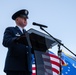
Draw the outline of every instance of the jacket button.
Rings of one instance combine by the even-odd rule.
[[[28,55],[28,52],[27,53]]]

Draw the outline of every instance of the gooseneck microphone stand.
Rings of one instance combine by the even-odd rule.
[[[54,37],[49,33],[41,26],[40,25],[40,29],[44,31],[46,33],[52,38],[54,39],[54,41],[58,43],[58,55],[61,59],[61,57],[62,50],[60,50],[60,46],[62,46],[70,52],[75,56],[76,56],[76,54],[74,53],[62,43]],[[61,64],[61,60],[60,61],[60,74],[58,75],[62,75],[61,70],[62,69]]]

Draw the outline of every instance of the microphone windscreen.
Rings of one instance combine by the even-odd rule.
[[[31,24],[36,25],[38,24],[34,22]]]

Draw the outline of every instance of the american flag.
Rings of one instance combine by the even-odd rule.
[[[34,55],[32,55],[32,75],[36,75],[36,69],[35,60]]]
[[[66,63],[53,53],[52,52],[48,52],[47,54],[47,52],[43,54],[42,57],[44,62],[45,74],[46,75],[59,75],[60,71],[60,60],[62,64],[63,65],[67,64]],[[32,71],[32,75],[36,75],[36,69],[35,60],[33,56],[33,58]]]
[[[36,67],[34,63],[32,65],[32,75],[36,75]]]

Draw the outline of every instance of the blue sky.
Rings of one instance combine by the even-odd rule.
[[[62,40],[63,43],[70,49],[75,53],[76,53],[76,0],[0,0],[0,27],[1,25],[0,30],[0,36],[1,34],[0,41],[0,75],[5,75],[5,73],[3,71],[5,59],[7,51],[7,48],[4,48],[2,45],[2,41],[3,35],[5,28],[11,26],[15,26],[15,24],[13,20],[11,18],[12,14],[18,10],[23,9],[28,9],[29,11],[29,17],[28,24],[26,28],[27,30],[31,28],[33,28],[37,30],[42,31],[39,28],[32,25],[32,22],[36,22],[47,25],[49,27],[46,30],[55,37],[61,40]],[[57,47],[56,46],[52,48],[51,51],[55,52],[56,54],[57,50]],[[62,47],[61,47],[64,51],[65,52],[69,54],[70,54],[67,50]]]

